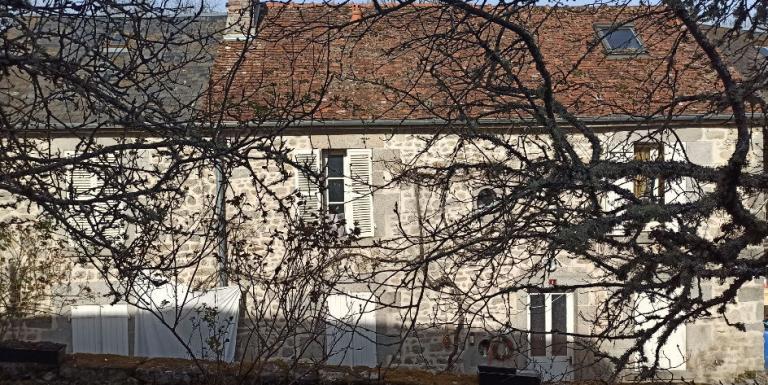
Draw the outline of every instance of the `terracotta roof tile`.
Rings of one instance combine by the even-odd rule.
[[[380,19],[364,19],[361,23],[349,24],[357,8],[367,17],[374,11],[370,8],[315,6],[268,6],[256,39],[248,43],[232,41],[222,43],[214,67],[214,99],[232,104],[228,119],[378,119],[457,118],[460,114],[457,104],[463,106],[470,117],[516,118],[530,115],[526,101],[518,91],[521,86],[536,91],[543,83],[530,55],[515,34],[509,31],[499,34],[499,27],[482,25],[480,20],[437,6],[407,7]],[[664,8],[605,8],[535,8],[515,13],[510,19],[531,29],[540,47],[553,81],[556,99],[575,114],[589,116],[653,114],[679,96],[716,92],[720,86],[714,73],[701,57],[701,52]],[[608,56],[595,33],[595,25],[613,25],[631,23],[646,47],[647,53],[624,57]],[[497,44],[510,70],[507,75],[491,65],[486,54],[473,37],[475,33],[485,42]],[[700,113],[706,106],[700,104],[673,103],[676,113]]]

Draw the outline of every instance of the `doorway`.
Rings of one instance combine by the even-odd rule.
[[[376,367],[377,363],[376,344],[376,322],[375,307],[370,293],[345,295],[332,295],[327,298],[328,314],[326,334],[326,345],[327,363],[331,365]]]
[[[530,293],[528,297],[527,311],[528,315],[529,347],[530,345],[528,369],[537,371],[542,377],[542,381],[568,381],[573,379],[571,335],[574,331],[574,301],[572,293]]]

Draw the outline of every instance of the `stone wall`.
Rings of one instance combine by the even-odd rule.
[[[373,274],[368,285],[361,283],[338,286],[339,291],[373,291],[381,302],[396,305],[376,309],[377,355],[380,364],[419,368],[444,369],[448,366],[455,370],[473,372],[478,364],[525,366],[525,357],[512,357],[503,362],[495,362],[484,355],[481,342],[490,338],[504,326],[488,317],[469,322],[465,330],[456,332],[456,310],[444,306],[447,298],[440,292],[425,292],[419,313],[415,317],[415,327],[407,333],[404,327],[413,318],[401,307],[423,293],[401,291],[394,293],[386,290],[387,283],[403,277],[399,274],[384,278]],[[747,327],[746,333],[729,326],[720,316],[702,320],[687,326],[687,353],[690,358],[686,371],[675,374],[690,379],[712,381],[729,378],[749,370],[761,370],[763,366],[762,339],[763,298],[760,283],[755,282],[742,289],[736,303],[729,306],[726,315],[731,322],[743,322]],[[391,169],[393,162],[408,160],[420,153],[421,145],[415,134],[339,133],[328,135],[319,132],[312,135],[297,135],[284,138],[290,148],[346,149],[353,148],[369,148],[373,150],[373,184],[385,185],[395,174]],[[385,240],[395,236],[403,229],[411,234],[419,234],[415,211],[417,193],[411,185],[391,185],[374,193],[375,240]],[[734,145],[735,132],[727,128],[692,128],[677,129],[676,133],[686,145],[690,160],[696,164],[723,165]],[[21,339],[66,342],[70,335],[67,311],[65,306],[60,315],[20,323],[17,331]],[[188,182],[190,192],[178,213],[181,219],[192,217],[212,203],[214,186],[212,170],[206,170],[197,178]],[[304,346],[302,359],[307,360],[323,359],[322,331],[308,326],[300,338],[275,349],[274,357],[295,358],[299,346]],[[503,316],[515,329],[527,328],[526,293],[513,293],[503,302],[496,303],[484,310],[495,316]],[[250,239],[250,247],[262,251],[269,242],[275,229],[282,226],[279,215],[268,215],[263,222],[245,223],[239,227]],[[594,267],[574,260],[565,260],[564,265],[551,274],[551,278],[561,283],[579,282],[589,276]],[[464,186],[452,192],[454,212],[448,215],[462,215],[472,208],[472,200],[479,186]],[[204,259],[193,275],[191,270],[180,275],[182,281],[196,280],[203,286],[217,273],[217,262],[211,257]],[[241,318],[238,349],[242,356],[250,357],[249,348],[243,342],[275,309],[269,309],[261,318]],[[243,193],[247,201],[256,201],[256,195],[245,171],[236,169],[231,175],[232,195]],[[422,156],[421,162],[444,163],[456,139],[449,136],[439,140],[431,150]],[[600,293],[585,291],[575,293],[575,310],[582,315],[593,314],[600,299]],[[99,290],[98,274],[92,269],[78,268],[73,275],[73,282],[87,284]],[[461,268],[455,276],[459,287],[468,287],[477,280],[476,270]],[[203,252],[204,239],[190,239],[180,248],[182,254]],[[599,365],[578,371],[576,378],[592,378],[604,375]],[[760,167],[762,139],[756,135],[751,165]],[[279,197],[293,194],[293,178],[273,189]],[[587,317],[576,322],[576,332],[591,332],[595,326]],[[248,313],[262,298],[253,293],[245,302],[242,313]],[[53,147],[67,148],[75,142],[68,140],[58,140]],[[368,248],[358,251],[365,256],[375,257],[378,250]],[[282,262],[276,258],[265,261],[268,270]],[[429,203],[430,191],[420,191],[419,199]],[[354,266],[357,273],[366,272],[367,265],[362,262]],[[588,362],[590,357],[574,353],[576,362]],[[515,343],[524,346],[528,342],[524,336],[517,336]],[[715,293],[721,286],[709,283],[705,288]],[[97,295],[85,302],[110,301]],[[407,249],[404,255],[417,256],[418,250]],[[718,231],[714,224],[704,232]],[[265,175],[275,171],[271,166],[264,171]],[[281,245],[272,245],[278,256]],[[362,243],[369,246],[373,240],[365,239]],[[623,135],[609,132],[606,137]],[[521,246],[518,252],[525,253],[525,248]],[[501,157],[505,154],[490,154]]]

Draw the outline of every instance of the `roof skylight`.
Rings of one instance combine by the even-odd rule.
[[[639,39],[634,29],[629,26],[616,27],[612,26],[605,26],[603,27],[598,27],[598,33],[601,38],[604,45],[609,53],[616,53],[620,54],[625,53],[631,53],[644,52],[645,48]]]

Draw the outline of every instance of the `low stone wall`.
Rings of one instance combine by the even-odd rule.
[[[143,358],[109,355],[75,354],[66,356],[60,366],[56,367],[30,363],[14,363],[0,362],[0,385],[31,385],[35,384],[60,385],[288,385],[478,385],[477,375],[471,375],[397,368],[393,369],[330,367],[304,365],[290,366],[281,362],[271,362],[258,365],[242,363],[226,364],[211,362],[195,362],[191,360],[160,358]],[[727,381],[720,381],[719,385],[768,385],[768,375],[764,372],[746,372]],[[606,385],[603,381],[589,380],[566,383],[570,385]],[[680,384],[680,380],[639,383],[643,385],[669,385]],[[629,385],[629,383],[620,383],[614,385]]]
[[[57,385],[224,385],[244,384],[274,385],[283,384],[312,385],[367,385],[374,384],[401,385],[477,385],[477,376],[448,373],[438,373],[416,370],[402,369],[384,370],[365,368],[349,368],[308,366],[289,366],[280,362],[271,362],[259,365],[242,363],[228,364],[209,362],[195,362],[191,360],[159,358],[152,359],[109,355],[74,354],[66,357],[60,366],[56,367],[27,363],[0,363],[0,383],[18,385],[44,384]]]

